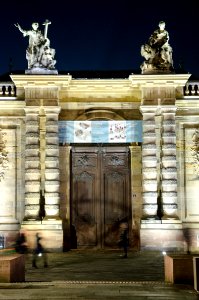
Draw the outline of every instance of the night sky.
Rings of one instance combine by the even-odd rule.
[[[1,2],[1,15],[0,19],[1,43],[0,74],[11,71],[27,69],[27,61],[25,57],[25,52],[28,45],[28,37],[23,37],[22,33],[14,26],[14,23],[19,23],[23,29],[28,30],[33,22],[38,22],[42,31],[44,27],[42,24],[47,18],[53,23],[49,26],[48,37],[51,43],[51,47],[56,50],[55,58],[57,61],[56,67],[58,71],[83,71],[107,70],[105,71],[129,70],[129,74],[135,70],[140,73],[140,65],[144,60],[140,53],[141,45],[145,43],[154,30],[158,29],[158,23],[162,20],[166,22],[166,29],[169,33],[170,39],[170,44],[173,50],[174,69],[181,67],[187,72],[199,77],[199,0],[190,0],[183,4],[182,1],[130,0],[71,0],[37,1],[10,0]]]

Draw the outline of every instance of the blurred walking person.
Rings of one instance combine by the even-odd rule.
[[[16,240],[15,247],[15,251],[20,254],[27,254],[28,252],[28,245],[25,231],[22,229],[21,229]]]
[[[128,257],[128,246],[129,242],[128,233],[128,224],[127,220],[124,219],[121,223],[120,226],[120,232],[121,230],[120,237],[119,246],[123,248],[124,253],[125,254],[121,257],[126,258]]]
[[[47,254],[42,244],[41,245],[41,241],[42,237],[38,234],[40,233],[36,233],[36,246],[34,250],[33,249],[33,254],[32,267],[37,268],[38,268],[37,263],[38,257],[42,257],[43,259],[43,263],[45,268],[48,267],[47,256]]]

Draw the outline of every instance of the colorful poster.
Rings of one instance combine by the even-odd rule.
[[[138,142],[142,142],[142,121],[103,121],[97,120],[99,121],[59,121],[59,139],[60,143],[123,143]]]
[[[119,143],[121,142],[125,143],[127,140],[126,132],[127,126],[126,121],[110,121],[109,124],[109,143],[117,142]]]
[[[74,123],[74,143],[91,143],[91,121],[77,121],[75,122]]]

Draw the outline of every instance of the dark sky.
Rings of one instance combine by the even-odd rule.
[[[199,77],[199,0],[190,0],[183,4],[182,1],[131,0],[53,0],[46,1],[30,0],[10,0],[1,2],[1,15],[0,19],[1,37],[1,50],[0,75],[9,71],[9,61],[12,57],[13,65],[13,70],[25,70],[27,67],[27,62],[25,56],[25,51],[28,44],[28,37],[23,37],[22,33],[14,26],[14,23],[19,23],[23,29],[31,29],[32,22],[39,22],[40,27],[43,31],[42,23],[48,18],[52,23],[49,27],[48,36],[51,42],[51,47],[56,50],[55,58],[57,61],[56,67],[58,71],[87,70],[138,70],[140,73],[140,65],[144,60],[140,53],[140,46],[145,43],[154,30],[158,28],[159,21],[164,20],[166,23],[166,29],[169,33],[170,39],[170,44],[173,49],[174,68],[178,68],[182,61],[186,71]]]

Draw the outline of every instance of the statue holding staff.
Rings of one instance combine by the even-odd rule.
[[[50,41],[47,37],[48,27],[51,22],[47,20],[42,24],[45,25],[44,34],[39,30],[39,24],[36,22],[32,23],[32,29],[30,30],[24,30],[18,23],[14,24],[19,30],[21,32],[22,32],[24,37],[29,36],[29,44],[26,50],[26,58],[28,62],[28,69],[39,68],[51,69],[55,69],[54,65],[55,65],[56,61],[54,60],[55,50],[51,48],[50,47]]]

